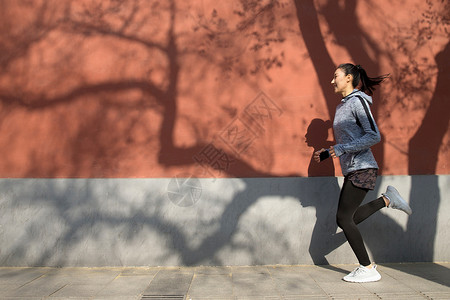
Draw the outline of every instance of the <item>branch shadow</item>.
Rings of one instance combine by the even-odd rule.
[[[10,107],[20,107],[26,110],[35,111],[58,107],[80,101],[91,96],[96,96],[103,101],[80,128],[71,147],[74,151],[72,158],[73,167],[71,177],[79,176],[79,168],[83,167],[84,161],[83,153],[87,152],[95,163],[87,166],[90,176],[104,177],[104,168],[111,167],[111,161],[120,157],[122,148],[107,147],[108,142],[116,142],[119,137],[112,132],[110,139],[103,139],[98,132],[121,120],[113,118],[92,131],[88,131],[110,109],[119,110],[129,108],[141,110],[152,109],[159,110],[162,118],[159,134],[159,163],[166,168],[177,166],[188,166],[194,164],[193,157],[207,145],[201,142],[191,147],[176,147],[174,137],[175,123],[178,118],[178,93],[180,66],[179,62],[180,52],[175,31],[176,19],[176,9],[175,1],[170,1],[169,6],[170,22],[166,37],[167,45],[161,45],[126,34],[124,30],[135,16],[136,6],[130,16],[124,20],[126,24],[116,31],[104,24],[91,24],[65,19],[59,29],[72,33],[80,33],[85,37],[95,36],[115,38],[144,45],[149,51],[155,49],[163,53],[167,59],[167,86],[163,88],[150,80],[109,80],[96,84],[85,83],[55,97],[40,95],[30,97],[1,90],[0,97],[3,104]],[[89,215],[67,220],[70,228],[58,239],[46,248],[35,262],[36,265],[43,266],[47,264],[65,265],[68,261],[61,257],[57,262],[53,261],[52,254],[54,250],[77,245],[82,239],[80,232],[103,225],[113,228],[138,224],[160,230],[163,235],[169,235],[172,242],[173,249],[180,252],[183,265],[193,265],[212,257],[229,242],[238,225],[241,215],[262,196],[275,194],[259,192],[252,198],[247,198],[248,191],[243,191],[237,195],[225,209],[219,223],[219,230],[204,240],[200,246],[194,249],[189,248],[186,238],[176,226],[165,221],[156,214],[150,216],[139,211],[131,218],[125,218],[101,215]],[[36,186],[36,192],[46,194],[47,199],[38,199],[56,210],[59,216],[68,217],[68,201],[72,200],[81,205],[98,205],[93,192],[96,189],[88,184],[80,189],[87,194],[80,193],[83,198],[81,203],[71,192],[79,187],[68,186],[65,191],[59,191],[56,183],[45,187],[46,193],[38,190],[42,187]],[[233,167],[227,171],[227,176],[274,177],[282,177],[270,173],[257,170],[245,160],[228,152],[227,154],[234,160]],[[140,90],[145,96],[143,101],[136,104],[110,102],[106,93],[117,93],[129,90]],[[25,241],[12,251],[19,257],[26,257],[29,250]],[[57,173],[57,169],[50,168],[44,171],[33,165],[28,170],[27,174],[31,177],[40,172],[49,171]],[[243,179],[249,186],[253,183],[251,179]],[[133,238],[131,229],[127,236],[128,239]],[[130,127],[136,120],[130,120]],[[33,231],[33,224],[27,230]],[[39,163],[38,158],[34,158],[34,162]],[[22,53],[32,46],[27,46]],[[32,40],[30,45],[38,41]],[[52,178],[51,173],[45,175]],[[28,199],[32,199],[32,195],[28,195]],[[101,232],[93,232],[94,236]],[[263,9],[270,9],[269,5]],[[263,13],[258,11],[258,15]]]

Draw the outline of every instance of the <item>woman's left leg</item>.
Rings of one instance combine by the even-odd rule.
[[[346,179],[344,182],[340,195],[338,208],[336,218],[338,226],[342,229],[349,243],[359,262],[363,266],[369,266],[371,263],[363,241],[363,239],[357,226],[354,220],[355,214],[368,191],[354,186],[351,181]]]
[[[360,223],[366,219],[374,213],[383,208],[386,207],[386,203],[383,197],[380,197],[359,207],[358,208],[355,213],[353,218],[356,225]]]

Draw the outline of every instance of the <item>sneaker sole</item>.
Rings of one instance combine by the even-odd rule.
[[[379,281],[381,279],[381,275],[377,275],[377,276],[367,278],[363,280],[357,280],[347,279],[343,278],[344,281],[354,283],[366,283]]]

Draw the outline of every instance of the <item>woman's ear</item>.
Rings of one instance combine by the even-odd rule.
[[[352,82],[353,80],[353,75],[351,74],[349,74],[346,76],[347,82]]]

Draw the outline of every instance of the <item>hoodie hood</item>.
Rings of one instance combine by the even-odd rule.
[[[371,105],[372,105],[372,97],[361,91],[357,89],[354,89],[351,93],[342,99],[342,102],[346,102],[349,99],[357,95],[361,96],[363,98]]]

